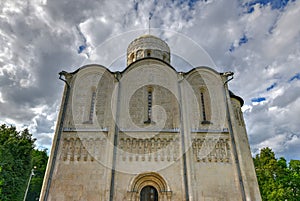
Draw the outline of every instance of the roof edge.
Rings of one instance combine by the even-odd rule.
[[[236,95],[230,90],[229,91],[230,98],[232,98],[236,99],[240,102],[241,106],[241,108],[244,104],[244,101],[241,97]]]

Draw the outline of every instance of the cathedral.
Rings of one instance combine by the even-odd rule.
[[[55,133],[40,198],[41,201],[227,201],[260,201],[261,199],[241,108],[243,100],[230,91],[227,84],[234,77],[232,72],[220,73],[211,68],[202,66],[194,68],[187,72],[177,72],[171,63],[171,51],[167,43],[158,37],[149,34],[140,36],[131,42],[127,49],[127,67],[121,72],[112,72],[104,66],[93,64],[84,66],[73,72],[62,71],[59,78],[65,82],[65,87]]]

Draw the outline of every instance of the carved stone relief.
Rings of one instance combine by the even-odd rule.
[[[63,141],[61,155],[60,160],[67,161],[89,161],[100,160],[104,160],[104,156],[103,153],[105,153],[106,146],[107,142],[106,138],[101,139],[99,138],[94,139],[92,138],[86,139],[88,138],[79,139],[81,138],[74,138],[70,137],[72,138],[64,138]]]
[[[199,162],[219,162],[226,163],[230,162],[230,152],[229,139],[228,137],[216,138],[209,138],[202,137],[198,138],[194,138],[192,142],[192,146],[194,161]]]
[[[118,146],[120,149],[120,156],[121,160],[126,161],[173,161],[179,158],[179,138],[150,138],[142,139],[127,137],[129,138],[120,138]]]

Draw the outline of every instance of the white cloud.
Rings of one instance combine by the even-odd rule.
[[[255,5],[253,12],[248,13],[244,3],[237,0],[197,1],[191,7],[188,1],[142,1],[132,0],[125,3],[115,0],[106,1],[82,0],[62,1],[57,0],[45,1],[28,1],[0,1],[0,98],[1,122],[12,123],[20,127],[25,126],[30,127],[40,146],[46,146],[50,145],[57,113],[64,83],[57,79],[57,75],[61,70],[72,71],[86,63],[93,62],[108,66],[115,61],[110,70],[121,69],[125,67],[125,50],[131,40],[139,35],[147,33],[149,12],[154,13],[151,22],[151,32],[175,44],[176,32],[183,34],[205,49],[216,65],[215,69],[219,71],[235,71],[235,79],[229,83],[231,90],[245,99],[245,117],[252,149],[255,151],[264,146],[270,146],[279,154],[291,158],[299,157],[299,151],[295,148],[300,145],[300,127],[297,121],[300,110],[299,105],[299,79],[289,82],[290,78],[299,73],[300,53],[300,28],[297,24],[300,14],[300,1],[289,1],[286,7],[280,10],[272,8],[272,5]],[[189,54],[191,63],[209,63],[199,57],[195,59],[197,50]],[[254,105],[251,99],[265,96],[266,102]],[[83,44],[86,49],[78,55],[78,49]],[[239,42],[244,36],[249,40],[245,43]],[[266,89],[275,83],[277,84],[271,90]],[[174,48],[174,53],[182,54]],[[38,112],[33,108],[43,108]],[[235,50],[229,51],[232,45]],[[182,45],[183,50],[187,46]],[[187,66],[184,70],[191,67]]]

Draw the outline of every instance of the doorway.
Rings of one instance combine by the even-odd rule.
[[[140,193],[140,201],[158,201],[158,193],[156,189],[153,187],[151,186],[147,186],[143,188]]]

